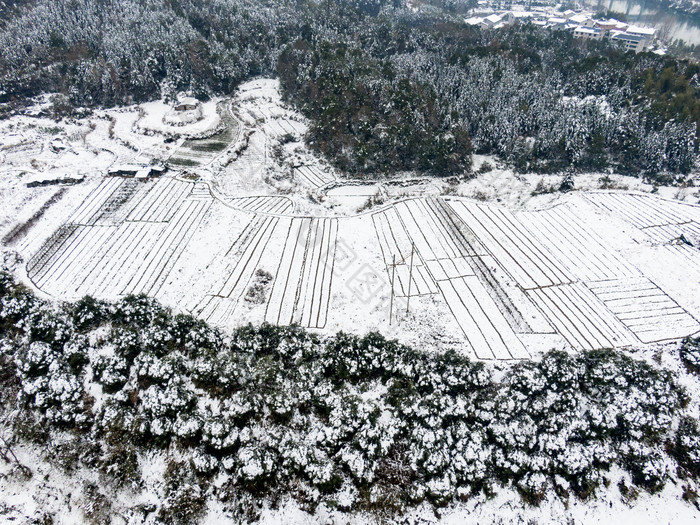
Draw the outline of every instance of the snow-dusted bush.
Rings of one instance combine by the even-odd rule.
[[[680,348],[680,358],[689,371],[700,374],[700,338],[688,337],[684,339]]]
[[[140,422],[139,432],[155,439],[157,443],[165,444],[179,431],[184,433],[186,438],[192,436],[187,426],[193,423],[198,426],[196,420],[191,422],[193,410],[196,404],[196,396],[193,390],[180,378],[174,378],[163,385],[153,384],[138,393],[138,415]]]
[[[700,425],[697,420],[690,417],[684,417],[681,421],[671,446],[671,452],[681,468],[685,470],[691,476],[697,478],[700,474]]]
[[[115,304],[113,313],[110,320],[114,323],[132,327],[145,328],[151,326],[154,321],[161,316],[167,314],[161,305],[156,300],[143,295],[134,296],[130,294]]]
[[[682,415],[687,398],[670,373],[611,350],[585,352],[577,356],[551,351],[540,359],[511,366],[497,381],[488,367],[452,352],[440,354],[417,351],[374,333],[361,337],[341,333],[324,340],[297,327],[247,326],[234,331],[230,339],[189,316],[174,316],[149,298],[127,298],[116,305],[101,305],[96,317],[74,313],[94,309],[90,299],[59,308],[37,301],[22,288],[2,282],[0,274],[0,317],[13,322],[5,330],[0,356],[16,378],[21,402],[48,432],[76,426],[89,431],[79,435],[90,454],[74,456],[121,486],[140,486],[142,459],[151,452],[175,458],[163,481],[165,500],[158,513],[164,523],[196,519],[208,492],[242,513],[253,512],[258,499],[291,495],[310,511],[321,502],[336,508],[401,511],[426,501],[439,506],[491,490],[498,482],[517,488],[525,500],[535,505],[554,489],[561,497],[593,495],[613,466],[623,469],[634,484],[626,493],[661,490],[676,468],[686,478],[700,477],[700,427],[696,419]],[[59,336],[54,342],[39,340],[50,332]]]
[[[108,303],[97,300],[89,296],[85,296],[69,307],[73,323],[78,330],[89,330],[98,327],[109,320],[110,310]]]
[[[203,489],[189,464],[172,461],[168,465],[164,474],[166,498],[159,510],[157,517],[160,523],[177,525],[181,524],[186,525],[196,523],[205,509],[206,497]]]
[[[15,365],[20,377],[22,388],[21,394],[28,403],[39,411],[48,422],[60,425],[67,425],[84,424],[87,420],[84,386],[80,378],[76,374],[80,372],[69,364],[69,356],[74,354],[68,354],[44,342],[33,342],[27,345],[22,345],[15,355]]]
[[[130,365],[135,358],[143,349],[143,344],[140,331],[128,327],[116,326],[112,328],[109,337],[109,343],[113,346],[114,352],[117,356],[123,359]]]
[[[129,378],[129,363],[123,357],[116,355],[98,355],[92,364],[95,381],[97,381],[103,388],[107,392],[113,393],[118,391],[125,385]]]

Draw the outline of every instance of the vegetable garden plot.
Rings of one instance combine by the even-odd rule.
[[[534,312],[534,327],[551,333],[551,328],[524,294],[513,286],[507,294],[502,285],[505,274],[497,278],[493,270],[497,265],[474,234],[441,199],[412,199],[400,203],[389,209],[373,214],[372,218],[389,276],[391,272],[392,256],[397,254],[396,283],[396,294],[406,296],[409,270],[405,264],[410,256],[411,244],[415,245],[413,276],[411,295],[440,292],[457,321],[475,356],[484,359],[517,359],[530,357],[516,333],[530,333],[534,331],[520,311],[526,304],[530,313]],[[516,292],[520,294],[520,308],[516,307],[510,296]]]
[[[527,351],[479,280],[475,275],[453,279],[439,281],[438,285],[449,307],[456,319],[475,355],[481,359],[525,359],[530,357]]]
[[[320,167],[313,165],[305,165],[294,168],[294,176],[305,185],[315,188],[319,188],[327,185],[335,181],[335,177],[331,174],[323,171]]]
[[[211,205],[212,201],[196,200],[188,199],[183,202],[175,216],[169,221],[161,236],[159,236],[155,245],[150,248],[148,254],[142,264],[136,268],[134,274],[120,294],[137,294],[142,293],[155,296],[169,273]]]
[[[202,318],[216,325],[227,326],[241,297],[246,290],[274,231],[278,225],[280,218],[269,217],[254,217],[246,227],[231,248],[224,257],[230,261],[222,273],[222,277],[200,304],[195,311]]]
[[[392,265],[396,264],[394,272],[394,293],[399,297],[406,297],[408,293],[408,284],[410,271],[411,239],[404,228],[394,207],[372,215],[375,231],[378,238],[389,280],[391,283]],[[438,289],[423,260],[419,255],[414,254],[411,288],[411,295],[425,295],[437,293]],[[458,273],[455,267],[454,275]]]
[[[568,205],[560,205],[547,210],[532,212],[521,212],[516,215],[518,221],[544,249],[565,265],[566,269],[575,277],[584,280],[599,280],[638,276],[640,272],[615,252],[602,244],[597,234],[586,227]]]
[[[587,199],[600,209],[606,212],[620,217],[631,224],[644,231],[650,229],[649,235],[654,239],[664,230],[655,230],[656,227],[669,226],[679,226],[681,230],[686,227],[694,231],[700,231],[700,209],[686,204],[664,200],[653,196],[630,194],[606,193],[595,193],[586,196]]]
[[[145,182],[135,179],[125,179],[101,206],[99,214],[95,214],[94,224],[99,226],[106,225],[117,225],[123,222],[135,204],[139,201],[140,197],[147,193],[149,188]]]
[[[700,222],[691,222],[675,225],[669,225],[650,227],[644,228],[642,231],[652,239],[657,244],[667,244],[678,241],[683,238],[697,245],[700,240]]]
[[[213,197],[211,190],[208,184],[202,182],[198,182],[194,184],[194,185],[189,196],[190,198],[195,199],[212,199]]]
[[[276,274],[265,316],[266,321],[282,325],[298,323],[306,327],[323,328],[326,322],[331,290],[338,224],[337,219],[325,218],[288,218],[289,226],[287,238]]]
[[[603,302],[599,299],[582,283],[575,283],[532,289],[526,292],[544,313],[553,325],[573,347],[583,350],[624,346],[636,343],[635,337],[606,306]]]
[[[29,260],[26,267],[28,275],[32,281],[43,270],[50,260],[56,257],[58,253],[69,238],[73,238],[74,234],[80,227],[74,224],[65,224],[60,227],[40,248],[38,252]]]
[[[279,125],[285,132],[295,136],[302,136],[306,133],[307,129],[307,125],[289,118],[283,117],[278,120]]]
[[[143,198],[138,200],[133,209],[126,219],[130,221],[147,222],[167,222],[171,220],[178,209],[178,205],[193,191],[194,184],[173,179],[169,177],[164,177],[157,180],[155,183],[151,182],[147,183],[152,185],[150,190]]]
[[[156,294],[212,203],[212,199],[187,199],[193,184],[163,178],[155,183],[109,178],[87,197],[65,225],[58,230],[29,262],[27,268],[30,279],[41,289],[53,295],[64,297],[78,297],[88,294],[96,297],[113,298],[120,295],[144,293],[152,295]],[[133,187],[139,189],[126,191],[126,196],[118,190]],[[86,224],[74,223],[80,220]]]
[[[227,202],[237,209],[260,213],[281,214],[289,214],[293,212],[294,208],[294,204],[292,200],[287,197],[281,196],[260,196],[256,197],[245,197],[230,199]]]
[[[642,342],[648,343],[683,337],[694,333],[700,330],[700,323],[652,282],[648,278],[641,277],[630,279],[622,279],[588,284],[592,291]]]
[[[687,268],[690,273],[694,272],[696,277],[695,281],[700,283],[700,248],[693,246],[689,246],[685,244],[676,244],[674,245],[668,245],[663,247],[666,253],[670,254],[674,261],[674,263]]]
[[[306,130],[306,126],[300,123],[283,116],[271,116],[266,118],[265,127],[267,132],[272,135],[280,137],[288,134],[296,137],[304,134]]]
[[[527,289],[571,283],[575,278],[539,241],[536,237],[526,230],[509,210],[457,200],[451,199],[447,201],[450,206],[462,220],[474,233],[487,249],[523,289]]]
[[[102,212],[102,208],[106,201],[111,198],[112,194],[125,182],[125,179],[120,177],[105,178],[101,184],[91,192],[69,218],[66,223],[76,225],[84,225],[89,226],[95,224]]]

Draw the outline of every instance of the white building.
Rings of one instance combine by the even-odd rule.
[[[588,27],[595,27],[595,21],[587,15],[583,14],[576,14],[576,15],[569,17],[568,21],[579,26]]]
[[[627,51],[633,51],[637,53],[644,51],[648,45],[648,40],[641,36],[619,31],[613,31],[610,35],[611,40],[624,43],[625,49]]]
[[[655,28],[644,27],[631,25],[626,30],[627,33],[641,36],[649,38],[652,38],[655,33]]]
[[[603,31],[597,28],[593,28],[582,26],[577,26],[574,30],[574,37],[583,39],[588,40],[601,40],[604,34]]]
[[[493,14],[486,17],[482,19],[482,24],[484,27],[491,28],[497,25],[502,22],[502,17],[496,14]]]
[[[566,18],[558,17],[550,17],[547,21],[548,25],[552,27],[564,28],[565,27],[567,23],[567,19]]]

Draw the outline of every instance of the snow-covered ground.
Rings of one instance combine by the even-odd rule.
[[[99,111],[84,120],[58,122],[22,115],[0,122],[0,232],[6,262],[40,295],[68,300],[88,294],[112,300],[129,293],[148,293],[178,311],[189,312],[226,329],[249,322],[297,323],[322,333],[378,331],[417,347],[456,351],[491,361],[529,359],[553,348],[578,349],[621,347],[645,356],[666,349],[663,342],[700,332],[700,196],[694,188],[654,188],[639,179],[603,174],[577,175],[575,192],[546,191],[558,187],[561,176],[520,175],[499,166],[496,159],[476,156],[475,167],[481,174],[468,180],[440,180],[405,177],[373,183],[345,179],[303,145],[307,122],[281,102],[277,81],[262,79],[243,85],[230,104],[220,100],[203,104],[200,119],[175,127],[163,102]],[[590,504],[577,503],[566,509],[556,500],[538,509],[524,510],[518,494],[503,489],[492,501],[473,500],[438,517],[431,512],[413,516],[417,523],[529,523],[604,523],[640,520],[662,523],[691,523],[698,515],[688,504],[678,504],[681,488],[670,486],[658,496],[643,495],[631,509],[621,502],[613,483],[609,494]],[[70,500],[71,482],[45,466],[48,477],[3,489],[3,503],[31,514],[31,506],[62,510],[58,523],[75,523]],[[347,517],[319,511],[311,517],[291,504],[263,512],[263,523],[345,522]],[[169,162],[170,172],[148,181],[104,176],[114,163]],[[35,178],[59,181],[71,173],[84,176],[83,183],[26,187]],[[207,523],[225,522],[212,507]],[[191,138],[214,134],[205,144]]]
[[[162,121],[165,104],[102,112],[86,122],[59,123],[21,117],[3,123],[3,214],[5,244],[25,261],[20,270],[38,291],[59,299],[75,299],[87,294],[111,300],[130,293],[147,293],[178,310],[190,312],[226,329],[248,322],[296,323],[325,332],[378,330],[408,343],[452,348],[481,359],[526,359],[552,348],[638,347],[700,331],[700,208],[689,204],[698,197],[691,189],[661,188],[656,196],[640,179],[595,174],[576,177],[577,191],[533,193],[557,185],[559,178],[514,174],[490,158],[476,157],[475,166],[482,174],[468,180],[399,179],[370,184],[342,179],[303,145],[304,119],[282,105],[276,81],[258,80],[242,86],[226,119],[231,144],[205,150],[194,166],[172,168],[163,178],[144,181],[102,175],[111,164],[137,158],[142,163],[178,151],[186,145],[171,142],[153,126],[143,135],[144,123]],[[49,164],[54,169],[86,171],[84,184],[28,189],[19,174],[25,165],[44,171]],[[204,104],[204,114],[216,110],[216,102]],[[197,151],[197,141],[188,142],[190,150]]]

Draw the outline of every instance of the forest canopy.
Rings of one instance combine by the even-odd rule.
[[[522,171],[615,170],[623,173],[648,175],[689,173],[695,163],[697,130],[700,119],[699,65],[667,56],[628,53],[608,42],[579,41],[566,32],[524,25],[487,30],[466,26],[460,17],[467,2],[432,2],[429,8],[410,12],[397,0],[261,0],[144,0],[42,0],[6,4],[7,19],[0,28],[0,104],[7,108],[28,97],[48,92],[64,93],[74,106],[107,106],[140,102],[188,91],[200,98],[230,94],[240,82],[256,76],[279,76],[287,101],[299,107],[313,122],[308,142],[342,169],[357,175],[413,170],[438,175],[462,174],[469,170],[472,152],[496,154]]]

